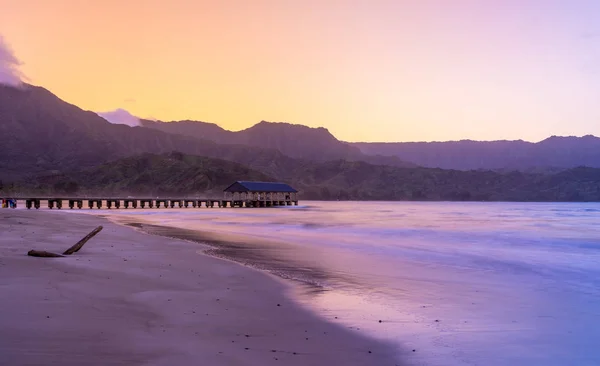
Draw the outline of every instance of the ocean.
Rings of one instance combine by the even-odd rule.
[[[525,203],[301,202],[301,206],[256,209],[226,208],[94,211],[124,223],[139,224],[148,232],[213,244],[210,254],[228,258],[265,270],[296,283],[292,297],[321,316],[354,331],[394,343],[412,364],[432,366],[476,365],[497,366],[546,365],[600,366],[600,203]]]

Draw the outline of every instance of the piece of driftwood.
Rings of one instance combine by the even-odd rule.
[[[103,229],[103,227],[99,226],[74,245],[68,249],[62,254],[60,254],[44,251],[35,250],[31,250],[27,253],[29,256],[40,257],[63,257],[66,255],[70,255],[80,250],[87,241],[88,241]]]
[[[29,255],[27,256],[42,257],[64,257],[64,255],[59,254],[45,251],[31,250],[27,253]]]
[[[102,226],[98,226],[97,228],[92,231],[77,243],[68,249],[62,254],[66,255],[70,255],[74,253],[79,251],[88,240],[89,240],[102,230],[103,228]]]

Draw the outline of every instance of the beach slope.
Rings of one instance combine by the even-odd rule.
[[[197,244],[145,234],[94,216],[64,212],[1,210],[0,216],[0,365],[7,365],[228,365],[378,365],[400,365],[393,347],[362,336],[359,331],[345,329],[340,325],[327,322],[294,303],[286,293],[289,287],[265,273],[224,260],[202,254],[203,246]],[[46,250],[61,253],[100,224],[105,228],[77,253],[66,258],[35,258],[25,255],[31,249]]]

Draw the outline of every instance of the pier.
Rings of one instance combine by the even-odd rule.
[[[245,208],[274,207],[298,205],[297,191],[288,185],[283,183],[257,182],[237,181],[225,189],[223,199],[173,198],[156,198],[84,197],[20,197],[0,198],[1,202],[15,202],[9,206],[16,209],[18,201],[24,201],[26,209],[39,209],[43,207],[50,209],[60,209],[68,207],[70,209],[106,209],[185,208],[228,208]]]
[[[191,199],[167,199],[165,198],[153,199],[111,198],[19,198],[15,201],[24,201],[26,209],[39,209],[43,207],[50,209],[61,209],[65,208],[74,209],[116,209],[173,208],[224,208],[243,207],[247,208],[256,207],[270,207],[299,205],[297,200],[284,200],[272,199],[259,201],[255,200]],[[16,209],[16,202],[14,206]]]

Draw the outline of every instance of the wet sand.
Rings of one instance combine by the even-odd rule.
[[[141,218],[134,218],[130,216],[112,215],[107,217],[110,221],[123,225],[133,227],[148,234],[183,240],[207,245],[211,248],[203,251],[211,256],[234,261],[244,265],[268,272],[280,278],[293,281],[302,286],[302,290],[313,292],[325,290],[323,285],[329,281],[342,281],[359,285],[350,277],[311,264],[310,258],[296,248],[294,244],[254,237],[250,235],[243,236],[238,234],[193,230],[169,226],[157,225],[146,222]]]
[[[349,330],[338,324],[325,321],[295,303],[286,295],[292,288],[267,274],[238,264],[202,254],[208,247],[181,240],[145,234],[94,216],[60,212],[1,210],[0,218],[0,365],[303,365],[401,365],[396,347],[364,337],[358,330]],[[62,252],[98,225],[104,225],[104,230],[86,244],[80,252],[65,258],[37,258],[25,256],[29,249]]]

